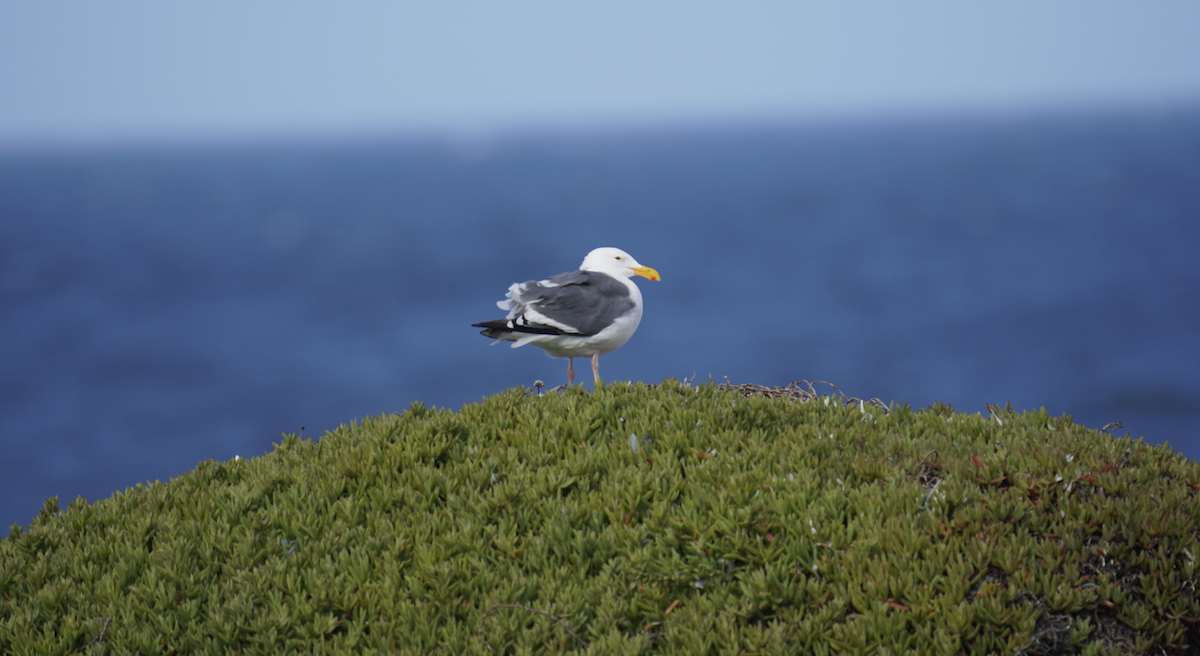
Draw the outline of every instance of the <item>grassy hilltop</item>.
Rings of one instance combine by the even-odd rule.
[[[80,499],[62,511],[53,498],[28,531],[16,526],[0,544],[0,653],[165,654],[403,653],[902,654],[1200,653],[1197,557],[1200,553],[1200,466],[1169,450],[1075,426],[1069,418],[996,409],[991,416],[961,414],[942,406],[919,411],[794,394],[770,395],[669,381],[659,386],[617,384],[542,396],[516,388],[453,412],[414,405],[407,411],[348,424],[314,442],[289,436],[260,459],[202,463],[192,472],[89,504]]]

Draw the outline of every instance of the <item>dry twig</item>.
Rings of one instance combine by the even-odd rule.
[[[726,382],[717,386],[718,390],[730,390],[738,392],[747,398],[756,395],[760,395],[769,398],[784,398],[802,403],[817,400],[822,397],[816,392],[814,385],[819,384],[827,385],[835,390],[841,402],[846,406],[857,404],[864,408],[868,405],[881,409],[885,415],[890,413],[888,406],[881,400],[877,398],[866,400],[855,397],[848,397],[835,385],[827,381],[812,381],[804,380],[794,381],[783,387],[769,387],[753,384],[748,384],[733,385],[726,378]]]
[[[111,618],[103,617],[90,618],[92,622],[98,620],[103,622],[100,633],[90,642],[84,646],[85,650],[93,644],[100,644],[100,656],[103,656],[103,641],[104,635],[108,627],[112,620]]]
[[[572,630],[563,620],[548,612],[518,604],[497,604],[488,608],[483,614],[480,619],[478,631],[481,637],[484,635],[484,619],[494,610],[501,608],[509,608],[520,609],[532,613],[548,617],[555,621],[567,632],[586,649],[588,647],[588,643]],[[485,638],[485,645],[490,651],[492,648]]]

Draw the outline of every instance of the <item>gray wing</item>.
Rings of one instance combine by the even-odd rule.
[[[516,300],[525,306],[521,323],[534,327],[555,327],[560,329],[562,334],[595,335],[635,307],[627,286],[605,273],[577,271],[557,275],[540,282],[531,281],[522,285]],[[544,322],[545,318],[551,320],[556,326]]]

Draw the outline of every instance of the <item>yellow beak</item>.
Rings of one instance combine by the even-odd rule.
[[[636,275],[642,276],[653,281],[660,281],[660,275],[654,268],[643,266],[633,267],[632,269]]]

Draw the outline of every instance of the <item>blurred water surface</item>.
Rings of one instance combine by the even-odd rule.
[[[0,157],[0,525],[28,522],[48,496],[102,498],[135,483],[178,475],[204,460],[260,455],[286,431],[313,437],[357,417],[402,410],[415,400],[453,409],[510,386],[565,382],[565,364],[531,348],[492,347],[468,324],[501,316],[494,305],[510,283],[574,269],[593,246],[620,246],[664,275],[660,284],[638,279],[647,303],[642,327],[627,346],[601,360],[605,379],[654,382],[691,376],[778,385],[797,379],[829,379],[847,393],[922,407],[939,400],[976,413],[989,401],[1068,414],[1093,428],[1119,420],[1131,434],[1200,455],[1200,112],[1161,114],[824,125],[733,130],[341,144],[8,153]]]

